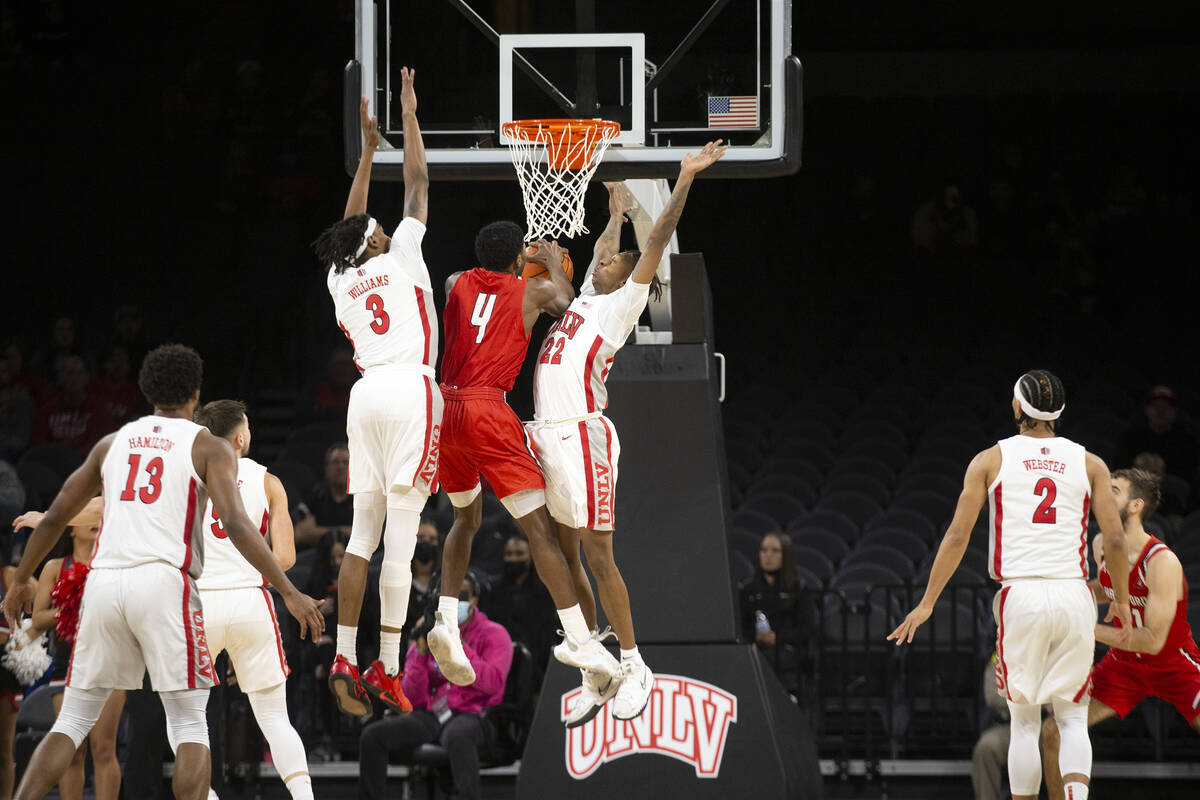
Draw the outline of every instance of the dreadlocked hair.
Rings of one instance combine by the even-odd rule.
[[[201,357],[191,348],[178,344],[167,344],[155,348],[146,355],[140,369],[138,382],[141,390],[152,406],[164,408],[178,408],[184,406],[200,388],[203,374],[203,363]]]
[[[655,273],[652,277],[649,287],[649,295],[652,300],[657,301],[661,299],[664,289],[664,284]],[[636,266],[642,255],[641,250],[631,250],[623,251],[622,255],[628,256],[631,271]]]
[[[356,252],[361,244],[369,222],[369,215],[364,213],[344,219],[326,228],[312,243],[312,248],[323,269],[331,267],[339,274],[357,266]]]
[[[1019,389],[1026,401],[1038,411],[1053,412],[1062,408],[1065,404],[1065,390],[1061,381],[1057,376],[1046,370],[1030,370],[1019,379]],[[1019,426],[1028,424],[1031,428],[1040,421],[1028,417],[1023,410],[1017,420]],[[1050,430],[1057,430],[1058,420],[1050,420],[1045,423]]]

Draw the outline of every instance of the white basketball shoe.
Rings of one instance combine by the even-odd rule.
[[[435,624],[427,636],[427,643],[437,662],[440,670],[446,679],[452,683],[461,686],[471,685],[476,679],[476,673],[466,656],[461,642],[460,631],[445,624],[441,612],[436,612],[435,617]]]
[[[620,668],[620,664],[603,645],[598,637],[594,635],[582,644],[576,645],[562,631],[563,641],[554,648],[554,656],[560,662],[595,674],[602,682],[606,682],[617,674]]]
[[[620,664],[620,681],[612,708],[612,717],[621,720],[631,720],[641,715],[647,706],[654,684],[655,676],[638,655],[636,658],[622,660]]]
[[[568,729],[579,727],[585,724],[595,717],[606,703],[616,695],[620,684],[619,678],[615,676],[606,679],[587,670],[581,670],[582,678],[582,689],[572,705],[564,722]]]

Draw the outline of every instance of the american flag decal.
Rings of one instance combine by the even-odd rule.
[[[1046,447],[1042,447],[1041,446],[1040,451],[1042,455],[1049,455],[1051,451],[1050,452],[1050,448]]]
[[[758,100],[757,96],[708,96],[708,128],[714,128],[758,127]]]
[[[154,426],[153,427],[153,432],[156,433],[161,433],[161,426],[157,425],[156,425]]]

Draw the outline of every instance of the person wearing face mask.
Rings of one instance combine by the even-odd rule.
[[[418,528],[417,539],[411,564],[412,580],[407,619],[412,620],[420,619],[435,596],[437,587],[436,578],[440,565],[440,533],[435,523],[431,519],[423,518]],[[406,652],[412,641],[412,631],[404,631],[401,652]]]
[[[534,660],[533,688],[536,693],[540,689],[551,650],[558,640],[554,633],[555,611],[553,600],[539,578],[533,565],[528,541],[521,534],[513,534],[505,544],[502,579],[483,594],[479,605],[491,620],[504,626],[514,641],[522,642],[530,651]]]
[[[457,798],[475,800],[481,797],[479,772],[480,756],[488,752],[492,744],[492,728],[480,715],[481,710],[502,702],[512,658],[512,640],[505,629],[478,609],[479,591],[477,577],[469,570],[459,592],[457,618],[465,654],[476,674],[476,680],[468,686],[459,686],[446,681],[429,649],[426,637],[432,625],[422,619],[415,642],[408,649],[403,674],[403,690],[415,709],[409,714],[389,716],[364,728],[360,741],[359,770],[359,798],[376,800],[385,797],[387,767],[390,756],[401,762],[409,760],[413,751],[422,744],[438,743],[447,749]]]

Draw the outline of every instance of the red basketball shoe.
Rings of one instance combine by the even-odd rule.
[[[353,716],[363,716],[371,713],[372,709],[366,692],[360,682],[359,670],[342,655],[337,655],[331,667],[328,682],[331,691],[341,712]]]
[[[393,710],[408,712],[412,711],[412,705],[404,693],[401,684],[403,672],[399,673],[395,676],[388,676],[381,661],[377,658],[362,675],[361,682],[367,693]]]

